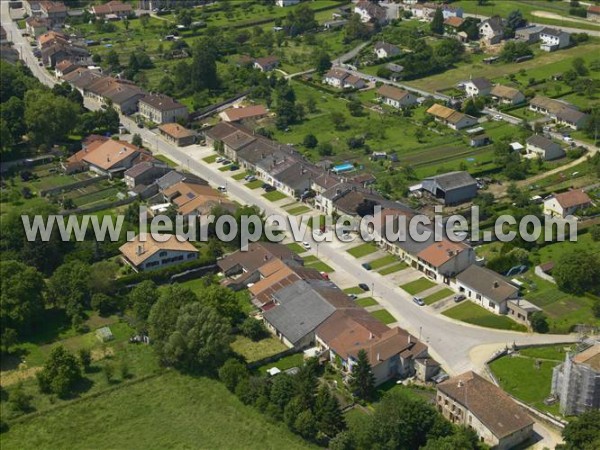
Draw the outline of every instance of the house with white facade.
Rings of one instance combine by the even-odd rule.
[[[276,5],[279,7],[286,7],[295,5],[301,2],[299,1],[301,0],[276,0]]]
[[[470,300],[488,310],[497,314],[506,314],[508,309],[506,304],[508,300],[518,298],[519,293],[519,289],[510,283],[503,277],[497,273],[486,268],[472,265],[456,276],[456,280],[459,291],[465,295]]]
[[[366,83],[361,78],[351,74],[350,73],[340,69],[332,69],[323,76],[323,83],[324,83],[339,89],[361,89],[365,87]]]
[[[549,52],[561,49],[570,46],[570,34],[564,31],[559,29],[551,28],[548,27],[543,29],[540,33],[540,39],[541,43],[540,48],[541,50]]]
[[[526,98],[522,92],[517,89],[511,87],[498,84],[493,87],[490,92],[490,96],[495,100],[501,104],[516,105],[524,102]]]
[[[166,95],[160,94],[149,94],[139,100],[139,112],[141,116],[157,124],[171,123],[176,122],[181,119],[187,119],[188,115],[188,111],[186,106],[178,102],[174,99]]]
[[[574,215],[579,210],[592,206],[592,199],[582,190],[571,190],[569,191],[552,195],[544,200],[543,209],[543,214],[553,217],[560,217],[565,218],[570,215]]]
[[[465,92],[468,97],[485,96],[489,95],[492,89],[493,85],[487,78],[481,77],[473,78],[463,83]]]
[[[473,248],[466,244],[461,242],[453,242],[447,239],[443,239],[442,241],[433,243],[424,249],[416,255],[419,262],[419,269],[423,272],[430,278],[434,280],[449,284],[451,279],[464,270],[475,263],[475,254]]]
[[[562,148],[561,145],[542,135],[537,134],[528,138],[526,142],[526,155],[536,156],[544,160],[551,160],[560,158],[565,156],[565,152]]]
[[[503,39],[504,35],[504,27],[503,22],[501,17],[497,16],[494,16],[482,22],[479,26],[479,36],[482,41],[488,45],[492,45],[497,44]]]
[[[413,106],[417,103],[417,97],[408,91],[401,89],[395,87],[390,85],[382,85],[377,92],[381,99],[383,103],[389,106],[396,108],[401,108]]]
[[[193,245],[182,237],[163,234],[159,240],[155,239],[151,233],[141,233],[132,240],[127,242],[119,248],[123,261],[133,268],[137,272],[160,269],[177,264],[198,259],[199,252]]]
[[[388,19],[387,10],[380,5],[367,0],[361,0],[355,5],[354,12],[360,15],[361,21],[365,23],[372,22],[383,24],[387,23]]]
[[[378,59],[388,58],[399,55],[401,53],[400,49],[396,46],[392,44],[379,41],[374,46],[374,52]]]

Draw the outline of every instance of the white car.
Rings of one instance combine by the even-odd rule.
[[[310,243],[305,241],[305,242],[302,243],[302,245],[306,250],[311,249],[311,245]]]
[[[497,114],[493,116],[494,119],[499,121],[502,120],[503,120],[503,116],[499,114]]]
[[[572,143],[575,141],[569,136],[565,136],[564,135],[563,140],[568,143]]]

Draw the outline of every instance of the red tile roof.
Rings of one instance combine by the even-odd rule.
[[[564,208],[570,208],[576,206],[580,206],[585,205],[591,203],[590,197],[582,190],[573,190],[554,195],[554,197],[559,204]]]

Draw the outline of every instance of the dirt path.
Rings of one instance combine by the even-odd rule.
[[[571,17],[566,17],[555,13],[544,11],[534,11],[530,13],[536,17],[565,21],[587,24],[593,24],[592,22],[584,19],[573,18]]]

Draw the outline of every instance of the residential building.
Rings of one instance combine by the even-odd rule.
[[[583,351],[568,353],[565,358],[565,362],[554,367],[552,381],[552,394],[559,399],[561,413],[567,416],[577,415],[592,409],[600,409],[600,343],[597,342]]]
[[[151,11],[163,9],[172,9],[184,7],[191,7],[199,5],[206,3],[206,0],[138,0],[138,9]]]
[[[393,57],[398,55],[401,53],[399,48],[392,44],[380,41],[380,42],[375,43],[374,48],[374,52],[379,59]]]
[[[600,22],[600,5],[590,5],[587,10],[587,12],[586,16],[588,20],[591,20],[596,22]]]
[[[82,67],[80,67],[62,76],[62,80],[68,82],[71,86],[79,91],[81,95],[85,95],[85,89],[98,79],[102,78],[102,75],[96,72]]]
[[[143,161],[134,165],[124,172],[124,180],[127,186],[132,189],[140,185],[148,185],[153,183],[158,179],[171,170],[164,164],[153,161]]]
[[[361,0],[355,5],[354,12],[360,15],[361,21],[365,23],[372,22],[376,23],[383,24],[387,23],[388,19],[388,15],[386,9],[380,5],[367,0]]]
[[[473,135],[469,137],[469,142],[471,147],[479,147],[483,146],[488,145],[492,142],[491,141],[490,137],[486,134],[476,134],[478,135]]]
[[[100,75],[94,80],[87,84],[83,91],[83,96],[102,105],[110,104],[120,113],[127,115],[134,113],[138,110],[138,103],[147,93],[130,81]]]
[[[112,0],[105,4],[93,5],[90,12],[96,16],[96,18],[113,19],[121,19],[129,16],[133,14],[132,6],[128,3],[124,3],[118,0]]]
[[[564,48],[570,45],[570,34],[562,30],[546,27],[540,33],[540,40],[541,42],[540,49],[549,52]]]
[[[568,190],[570,191],[552,195],[544,200],[543,209],[544,214],[553,217],[559,217],[566,218],[567,216],[574,215],[579,210],[592,206],[592,201],[585,191],[581,190]]]
[[[533,428],[534,422],[525,409],[516,403],[500,388],[473,372],[470,371],[449,379],[437,385],[436,404],[438,411],[448,420],[458,426],[468,427],[476,432],[482,442],[497,450],[506,450],[514,448],[527,441],[533,436]]]
[[[565,156],[565,152],[562,148],[561,145],[542,135],[537,134],[528,138],[526,142],[526,155],[534,155],[544,160],[551,160],[560,158]]]
[[[417,103],[417,97],[411,93],[405,90],[400,89],[390,85],[382,85],[377,92],[381,98],[384,104],[391,106],[395,108],[400,108],[412,106]]]
[[[86,65],[92,62],[91,56],[86,48],[57,42],[46,46],[41,51],[41,59],[44,66],[51,68],[55,68],[56,64],[65,60],[67,60],[74,64],[81,65]]]
[[[62,27],[66,20],[68,15],[68,9],[62,1],[39,1],[39,10],[41,13],[41,17],[46,19],[49,26],[49,28]]]
[[[520,299],[508,300],[507,303],[507,315],[514,320],[522,323],[526,325],[530,325],[531,316],[537,312],[542,312],[542,309],[530,302],[525,299],[518,298]]]
[[[179,215],[189,216],[208,215],[216,206],[233,212],[236,208],[235,204],[229,200],[220,192],[207,185],[190,182],[186,180],[175,184],[162,191],[164,199],[176,207]]]
[[[161,234],[159,240],[155,239],[151,233],[141,233],[132,240],[127,242],[119,248],[123,261],[132,267],[137,272],[160,269],[185,262],[196,260],[199,253],[197,249],[189,242],[185,238],[174,235]]]
[[[84,145],[82,149],[67,159],[65,170],[69,173],[80,170],[90,170],[99,174],[112,176],[124,173],[128,169],[132,167],[140,157],[142,153],[139,148],[127,142],[99,137]]]
[[[475,263],[475,254],[472,248],[468,245],[461,242],[453,242],[445,238],[442,241],[433,243],[418,253],[416,256],[419,262],[418,269],[434,280],[449,284],[451,279],[471,265]]]
[[[168,141],[178,146],[185,146],[194,144],[197,136],[195,132],[184,127],[176,123],[166,123],[159,126],[158,128],[161,135],[163,137]]]
[[[280,7],[284,7],[291,6],[298,4],[300,1],[301,0],[276,0],[276,5]]]
[[[208,186],[208,182],[205,180],[197,176],[187,172],[182,172],[174,170],[171,170],[163,176],[156,180],[156,185],[157,183],[160,193],[165,192],[169,188],[180,182],[185,181],[189,184],[195,184]]]
[[[65,45],[69,45],[69,37],[65,34],[61,32],[51,30],[42,34],[37,37],[37,43],[38,49],[42,50],[45,48],[57,43]]]
[[[456,16],[452,16],[444,20],[444,30],[445,34],[450,35],[456,35],[460,31],[460,27],[464,24],[464,19]]]
[[[140,115],[146,119],[158,124],[177,122],[179,120],[187,120],[188,116],[188,111],[186,106],[178,102],[174,99],[166,95],[156,93],[147,95],[140,99],[138,107]]]
[[[345,19],[339,19],[341,20],[336,20],[328,21],[323,24],[323,27],[327,30],[333,30],[341,28],[346,25],[348,21]]]
[[[476,78],[472,78],[468,81],[463,84],[465,92],[468,97],[483,96],[489,95],[491,91],[493,86],[491,82],[487,79],[482,77],[478,77]]]
[[[444,203],[444,204],[449,205],[457,204],[469,201],[477,195],[477,182],[470,174],[464,171],[457,171],[425,178],[422,182],[422,188]]]
[[[57,78],[61,78],[77,69],[80,67],[76,64],[68,60],[63,60],[55,65],[55,75]]]
[[[275,260],[280,260],[289,265],[302,265],[304,260],[286,246],[282,244],[267,242],[255,242],[249,244],[246,251],[237,251],[222,258],[217,261],[217,265],[224,276],[230,280],[236,280],[241,277],[254,273],[264,265]],[[259,279],[255,279],[246,281],[255,283]]]
[[[479,26],[479,36],[482,41],[488,45],[492,45],[497,44],[503,39],[504,35],[504,27],[503,22],[501,17],[497,16],[494,16],[482,22]]]
[[[26,27],[27,33],[29,33],[32,37],[36,38],[43,34],[48,32],[49,28],[48,20],[41,17],[31,16],[26,19]]]
[[[528,44],[532,44],[538,42],[540,39],[540,34],[545,27],[541,26],[525,26],[527,27],[518,28],[515,32],[515,39],[522,41]]]
[[[262,71],[263,72],[268,72],[273,70],[279,66],[279,59],[275,56],[268,56],[266,57],[258,58],[254,60],[253,67]]]
[[[458,130],[471,126],[477,123],[477,118],[471,116],[439,104],[433,104],[427,111],[427,113],[433,115],[436,121],[441,122],[453,129]]]
[[[366,83],[360,78],[340,69],[332,69],[326,73],[323,78],[323,83],[327,84],[336,88],[343,89],[361,89],[365,87]]]
[[[267,115],[268,113],[267,109],[262,105],[254,105],[252,106],[241,107],[235,108],[230,108],[220,113],[220,117],[227,122],[235,122],[247,120],[254,120],[259,119]]]
[[[585,126],[589,117],[587,114],[581,112],[573,105],[563,101],[541,96],[536,96],[529,102],[529,108],[532,110],[548,116],[554,120],[557,124],[564,125],[576,130],[580,129]]]
[[[497,314],[506,314],[508,310],[507,301],[518,298],[519,290],[517,287],[509,283],[505,278],[493,271],[476,265],[472,265],[465,270],[457,275],[456,279],[459,291],[465,295],[468,299]]]
[[[523,93],[517,89],[507,86],[497,84],[491,89],[490,94],[492,98],[502,104],[515,105],[525,102],[525,97]]]

